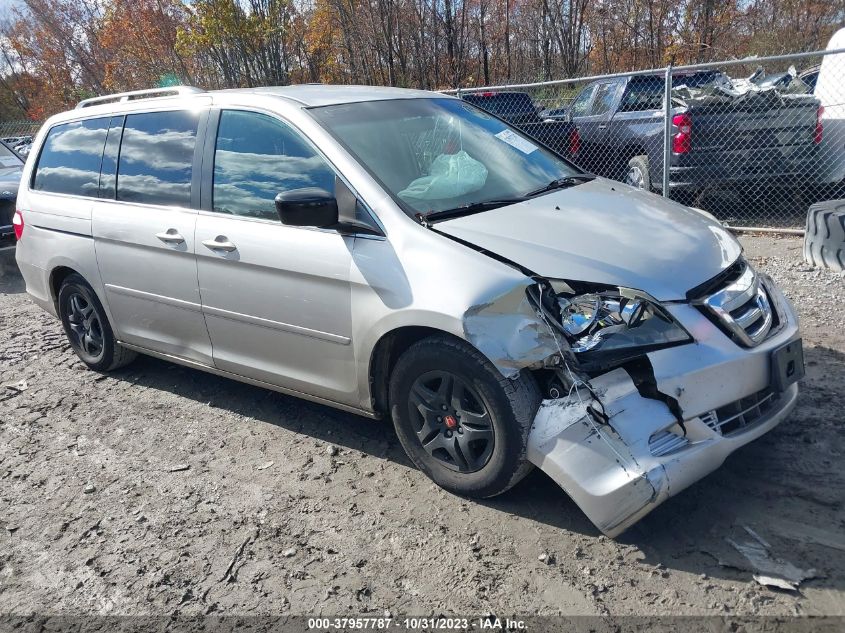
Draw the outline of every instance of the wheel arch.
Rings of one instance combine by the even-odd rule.
[[[383,334],[376,342],[371,352],[368,367],[368,376],[372,406],[377,413],[388,414],[388,400],[389,380],[396,363],[401,355],[416,342],[437,335],[441,335],[460,340],[466,344],[473,345],[465,339],[445,330],[429,326],[405,325],[393,329]]]
[[[52,269],[49,276],[49,288],[52,301],[58,312],[58,297],[61,286],[66,279],[72,274],[76,274],[84,279],[85,277],[77,270],[69,266],[63,265],[59,265]]]
[[[650,155],[645,145],[637,141],[628,144],[625,147],[622,154],[625,166],[626,166],[631,159],[638,156],[645,156],[650,161]]]

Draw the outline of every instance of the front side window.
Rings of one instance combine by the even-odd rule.
[[[40,191],[94,197],[98,197],[100,167],[110,118],[106,117],[57,125],[50,129],[39,156],[31,188]]]
[[[199,112],[185,111],[132,114],[126,116],[119,157],[117,183],[117,199],[131,202],[171,206],[189,207],[191,200],[191,184],[193,159],[199,116]]]
[[[521,197],[547,185],[551,182],[580,174],[579,170],[506,123],[467,103],[451,98],[418,98],[363,102],[312,108],[308,111],[374,175],[409,215],[453,209],[476,203]]]
[[[586,88],[578,95],[572,104],[571,109],[571,115],[574,117],[590,115],[590,102],[597,86],[593,85]]]
[[[263,114],[236,110],[224,110],[220,116],[214,160],[213,208],[216,212],[278,221],[274,200],[279,193],[296,189],[316,187],[333,194],[335,174],[321,156],[296,132],[280,120]]]

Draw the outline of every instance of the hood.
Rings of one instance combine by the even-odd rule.
[[[513,205],[437,223],[437,230],[504,257],[544,277],[628,287],[644,291],[660,300],[682,300],[689,290],[712,278],[731,265],[741,254],[741,245],[726,229],[703,214],[663,198],[619,183],[598,178],[589,182]]]

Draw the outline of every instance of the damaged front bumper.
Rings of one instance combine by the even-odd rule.
[[[697,342],[647,354],[659,391],[676,399],[684,416],[682,425],[665,401],[642,396],[628,371],[618,368],[589,381],[589,390],[582,386],[565,398],[544,401],[536,416],[528,441],[528,459],[553,478],[606,536],[617,536],[660,504],[720,466],[729,454],[765,433],[782,421],[794,408],[799,388],[795,383],[778,392],[772,381],[771,356],[775,349],[798,338],[798,321],[791,307],[773,283],[766,286],[777,304],[781,325],[766,341],[754,348],[743,348],[734,343],[694,307],[680,304],[672,310],[694,335]]]

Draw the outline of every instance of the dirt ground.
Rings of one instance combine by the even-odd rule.
[[[52,614],[384,614],[592,614],[845,615],[845,397],[845,277],[803,264],[799,238],[742,237],[749,257],[781,283],[801,314],[808,370],[796,412],[775,430],[731,456],[722,468],[662,506],[617,540],[604,538],[551,480],[537,470],[504,496],[482,502],[467,501],[440,490],[409,464],[388,422],[376,422],[146,357],[107,377],[87,370],[69,350],[58,322],[28,301],[11,253],[2,254],[0,293],[0,612]],[[768,544],[771,555],[808,572],[798,592],[762,587],[731,543],[758,543],[751,531]]]

